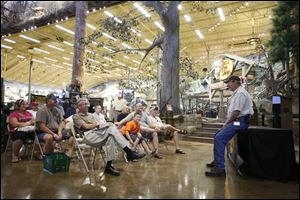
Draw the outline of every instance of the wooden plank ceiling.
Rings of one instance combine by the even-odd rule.
[[[234,54],[242,57],[255,53],[255,46],[247,44],[246,40],[254,36],[261,38],[263,42],[267,41],[270,36],[269,31],[272,25],[271,18],[272,10],[276,5],[276,1],[221,1],[209,2],[205,1],[201,2],[183,1],[180,13],[180,56],[190,56],[194,62],[194,68],[200,71],[205,67],[209,69],[215,57],[225,53]],[[28,83],[30,57],[38,61],[34,61],[32,76],[32,84],[58,88],[63,88],[71,82],[71,78],[73,57],[72,53],[74,40],[74,35],[58,28],[58,26],[63,27],[75,32],[75,18],[70,18],[62,21],[60,19],[55,23],[45,26],[36,28],[1,38],[1,75],[6,80],[14,80],[19,82]],[[139,65],[137,63],[144,57],[140,54],[131,54],[126,58],[124,53],[118,53],[112,61],[105,67],[109,73],[104,73],[100,71],[94,74],[85,73],[84,80],[84,89],[89,89],[106,81],[123,79],[127,69],[137,69]],[[92,26],[87,26],[87,36],[93,33],[93,27],[99,27],[98,20],[110,17],[103,12],[108,11],[116,17],[122,17],[135,8],[132,2],[127,2],[108,8],[89,12],[87,18],[87,23]],[[143,20],[136,29],[141,35],[141,42],[140,47],[144,48],[150,45],[146,40],[154,41],[158,34],[164,33],[153,23],[159,20],[159,16],[149,8],[143,7],[150,13],[151,17],[147,21]],[[92,48],[97,54],[96,61],[100,62],[104,59],[100,54],[110,52],[107,48]],[[225,21],[221,21],[218,12],[212,12],[218,7],[222,8],[225,16]],[[150,56],[145,59],[153,63],[152,68],[154,72],[157,66],[153,61],[157,58],[154,56]],[[142,15],[140,11],[136,9],[129,15],[134,16]],[[36,42],[26,39],[20,35],[28,36],[41,42]],[[203,36],[202,40],[195,32],[196,28],[200,30]],[[188,14],[191,18],[191,22],[187,22],[184,15]],[[101,37],[97,42],[109,40],[107,37]],[[116,40],[115,43],[121,46],[123,41]],[[192,10],[194,6],[198,6],[199,10]],[[68,42],[69,44],[59,41],[58,38]],[[153,55],[156,55],[156,49]],[[5,46],[12,47],[9,49]]]

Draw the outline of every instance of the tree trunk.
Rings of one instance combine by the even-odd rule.
[[[72,91],[78,91],[82,92],[83,86],[84,67],[85,51],[85,46],[84,41],[86,34],[86,20],[87,10],[88,6],[86,1],[77,1],[76,4],[76,28],[74,44],[74,53],[73,62],[72,79],[71,88],[72,86]]]
[[[179,87],[179,15],[177,7],[178,3],[169,7],[168,12],[167,20],[162,20],[165,28],[165,32],[163,56],[163,64],[162,79],[161,96],[161,100],[160,105],[163,110],[164,114],[165,108],[166,103],[170,103],[173,108],[174,114],[180,114]]]

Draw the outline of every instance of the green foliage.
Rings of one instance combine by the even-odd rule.
[[[273,26],[271,30],[271,40],[267,44],[267,46],[270,50],[270,61],[273,63],[280,61],[283,63],[287,63],[290,57],[295,64],[296,62],[299,67],[298,59],[299,53],[299,1],[279,1],[277,7],[273,11],[273,19],[272,17]]]

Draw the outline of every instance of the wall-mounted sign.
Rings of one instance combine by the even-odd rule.
[[[232,73],[233,71],[233,64],[231,60],[225,59],[222,61],[222,65],[220,69],[220,80],[224,80],[228,78]]]

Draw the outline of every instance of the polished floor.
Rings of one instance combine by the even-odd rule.
[[[1,199],[7,199],[12,198],[16,199],[45,198],[65,199],[66,198],[78,199],[85,198],[95,198],[99,199],[104,198],[132,198],[136,199],[145,198],[159,198],[163,199],[176,198],[184,199],[225,198],[238,198],[263,199],[267,198],[286,199],[290,198],[299,199],[299,183],[294,181],[284,183],[248,177],[242,177],[238,176],[232,165],[226,160],[227,165],[226,170],[227,174],[226,178],[219,178],[206,177],[204,174],[207,169],[205,164],[212,160],[212,151],[213,145],[194,142],[181,141],[181,147],[186,151],[186,155],[175,154],[172,142],[167,141],[168,150],[163,144],[160,144],[161,153],[164,157],[162,160],[153,158],[149,160],[144,159],[137,162],[125,163],[121,153],[119,154],[118,159],[113,165],[122,172],[119,177],[103,174],[103,162],[99,159],[98,165],[89,177],[87,176],[82,164],[75,158],[71,163],[69,172],[59,173],[52,175],[43,171],[43,166],[42,161],[34,160],[32,162],[28,159],[15,163],[10,162],[11,157],[7,154],[5,160],[3,155],[1,155]]]

